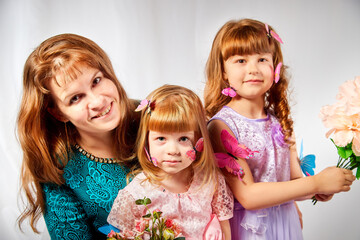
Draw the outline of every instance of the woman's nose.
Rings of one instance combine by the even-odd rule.
[[[95,110],[99,109],[103,107],[104,99],[102,96],[97,94],[93,92],[89,92],[87,95],[88,101],[88,105],[89,109]]]

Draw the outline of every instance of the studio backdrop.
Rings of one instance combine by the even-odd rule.
[[[100,45],[110,56],[117,75],[128,94],[131,98],[142,99],[151,91],[164,84],[175,84],[185,86],[193,90],[202,97],[205,83],[205,65],[215,34],[224,23],[231,19],[254,18],[272,25],[284,41],[282,46],[285,63],[291,75],[290,87],[292,91],[291,102],[297,145],[303,140],[304,154],[312,153],[316,155],[316,173],[338,161],[335,147],[325,136],[327,129],[323,125],[318,115],[322,106],[334,103],[338,88],[342,83],[360,75],[360,0],[303,0],[299,1],[277,0],[272,1],[254,0],[82,0],[75,1],[69,0],[56,1],[52,0],[0,0],[0,72],[1,76],[0,99],[0,193],[0,239],[49,239],[43,219],[39,221],[40,234],[34,234],[29,226],[25,224],[21,233],[16,224],[16,219],[24,206],[19,197],[19,178],[22,154],[16,134],[16,119],[20,104],[22,89],[22,73],[25,60],[35,47],[51,36],[63,33],[75,33],[91,39]],[[329,202],[320,202],[313,206],[310,201],[300,202],[299,206],[303,214],[304,226],[303,231],[304,239],[360,239],[359,216],[360,181],[355,181],[350,192],[338,194]]]

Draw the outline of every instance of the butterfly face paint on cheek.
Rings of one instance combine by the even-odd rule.
[[[152,162],[155,167],[158,167],[158,162],[156,158],[150,156],[149,152],[147,150],[145,146],[144,149],[144,150],[146,154],[149,161]]]
[[[187,157],[193,161],[196,160],[196,153],[198,152],[202,152],[204,147],[204,142],[203,138],[200,138],[195,145],[196,146],[192,149],[186,152]]]

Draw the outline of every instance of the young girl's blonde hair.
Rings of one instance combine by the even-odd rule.
[[[44,209],[44,201],[41,184],[50,182],[60,185],[64,183],[63,175],[63,169],[67,162],[72,146],[76,143],[79,137],[76,127],[69,122],[65,123],[57,120],[47,110],[56,106],[47,87],[50,80],[61,81],[71,81],[81,74],[79,67],[85,65],[99,70],[116,85],[120,97],[121,119],[114,133],[114,149],[119,159],[124,159],[123,163],[127,164],[132,153],[136,134],[136,116],[133,111],[135,103],[128,99],[125,91],[117,79],[110,60],[105,52],[94,42],[84,37],[73,34],[62,34],[50,38],[41,43],[30,55],[25,63],[23,77],[23,94],[17,121],[18,136],[23,152],[23,159],[21,175],[21,184],[29,203],[19,219],[19,226],[25,218],[30,217],[30,223],[33,230],[37,233],[36,223]]]
[[[238,21],[233,20],[225,23],[217,33],[213,42],[212,47],[206,66],[206,71],[207,79],[204,93],[206,114],[209,119],[214,115],[224,106],[230,102],[231,98],[221,94],[222,89],[229,87],[228,82],[223,77],[225,61],[232,56],[237,55],[243,55],[267,53],[272,53],[274,68],[279,62],[283,62],[283,58],[281,50],[280,43],[272,37],[269,37],[266,30],[265,24],[259,21],[250,19],[243,19]],[[293,130],[293,122],[290,115],[290,108],[288,102],[288,79],[285,64],[281,70],[279,82],[272,86],[265,95],[265,110],[275,115],[282,127],[285,139],[290,140]],[[273,29],[269,26],[269,31]]]
[[[170,85],[164,85],[151,93],[147,98],[151,102],[149,108],[143,109],[137,140],[137,155],[142,168],[151,183],[158,184],[163,178],[160,174],[160,169],[156,167],[149,160],[144,149],[148,147],[148,137],[149,131],[168,132],[166,133],[193,131],[195,136],[193,146],[197,142],[199,138],[203,137],[204,141],[204,147],[203,151],[197,154],[197,158],[193,161],[192,166],[194,172],[202,172],[204,175],[203,184],[213,181],[217,171],[215,163],[214,155],[208,133],[204,109],[201,101],[195,93],[188,89],[180,86]]]

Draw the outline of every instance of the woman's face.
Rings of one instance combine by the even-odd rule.
[[[97,69],[83,65],[79,66],[80,73],[75,80],[66,82],[60,80],[58,85],[55,79],[51,80],[48,87],[56,104],[57,108],[48,109],[51,114],[59,120],[65,122],[70,121],[77,129],[81,137],[91,136],[100,137],[99,134],[108,133],[115,129],[119,125],[120,117],[119,93],[114,83],[109,79],[104,76],[102,72]]]

